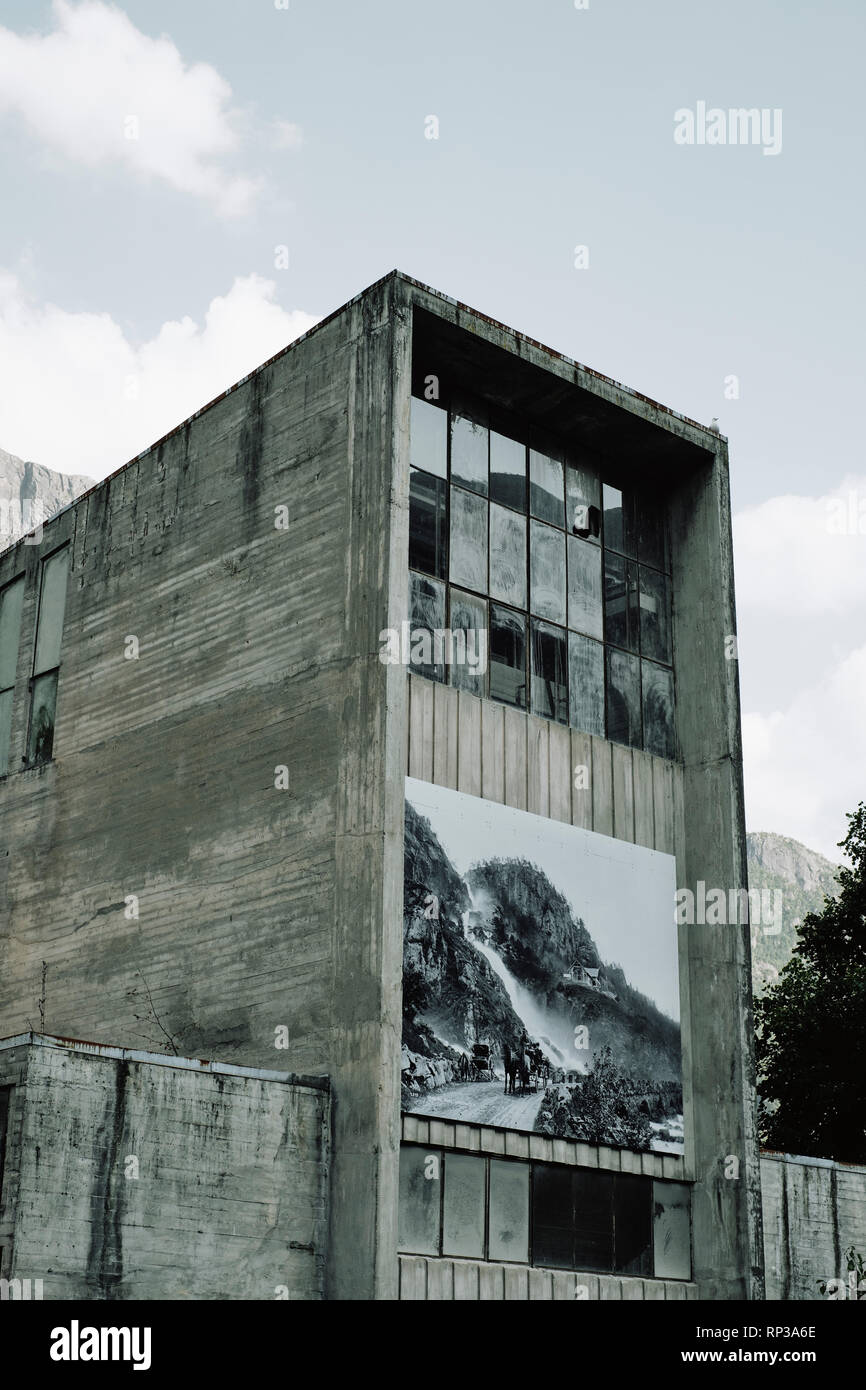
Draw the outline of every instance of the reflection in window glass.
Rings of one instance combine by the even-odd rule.
[[[410,652],[412,668],[416,673],[433,680],[445,681],[445,669],[443,653],[436,650],[433,633],[436,628],[442,631],[445,627],[445,585],[421,575],[410,572],[409,598]]]
[[[533,613],[564,625],[566,620],[566,589],[565,534],[533,519],[530,524],[530,608]]]
[[[574,1259],[576,1268],[591,1270],[608,1270],[612,1267],[613,1245],[613,1174],[575,1170],[573,1180],[575,1227]]]
[[[410,470],[409,545],[409,567],[440,578],[446,578],[446,482],[416,470]]]
[[[448,414],[446,410],[429,402],[413,396],[411,400],[410,433],[410,464],[444,479],[447,475],[447,438]]]
[[[672,657],[669,589],[668,582],[664,575],[640,566],[640,647],[643,656],[670,664]]]
[[[17,666],[25,579],[21,576],[3,589],[0,593],[0,690],[4,690],[14,685]]]
[[[487,503],[485,499],[459,488],[451,487],[450,562],[449,576],[451,581],[470,589],[482,592],[486,591],[487,571]]]
[[[604,551],[604,597],[605,637],[607,641],[631,651],[637,651],[639,638],[638,625],[638,605],[637,566],[621,557]]]
[[[4,588],[0,595],[0,776],[6,775],[9,767],[13,691],[17,668],[24,589],[24,579],[22,575]]]
[[[488,1259],[526,1263],[529,1258],[529,1165],[492,1159],[489,1166],[489,1240]]]
[[[70,548],[67,546],[46,560],[43,565],[34,667],[34,674],[40,674],[60,665],[60,648],[65,609]]]
[[[526,607],[526,520],[503,507],[492,504],[490,508],[490,596],[522,608]]]
[[[641,496],[636,503],[638,518],[639,544],[639,557],[641,562],[662,570],[668,570],[668,562],[664,511],[660,503]]]
[[[478,696],[484,696],[486,689],[486,675],[488,656],[487,605],[484,600],[452,588],[450,592],[450,619],[449,626],[453,634],[462,633],[464,637],[466,660],[455,661],[451,668],[451,684]]]
[[[442,1254],[467,1258],[484,1258],[486,1186],[485,1175],[485,1159],[478,1157],[448,1153],[445,1158],[443,1235]]]
[[[562,723],[568,723],[567,666],[566,630],[542,622],[532,621],[532,711]]]
[[[490,651],[489,655],[490,677],[490,697],[526,709],[526,639],[525,618],[520,614],[491,603],[490,608]]]
[[[439,1242],[442,1153],[414,1147],[401,1146],[400,1153],[398,1241],[399,1250],[418,1254],[435,1255],[439,1254]]]
[[[486,497],[488,490],[488,429],[465,414],[453,414],[451,424],[451,481]]]
[[[671,759],[675,757],[674,706],[674,685],[673,672],[669,669],[644,661],[642,667],[644,746],[647,751],[663,758]]]
[[[589,464],[569,463],[566,468],[566,485],[567,529],[572,532],[576,524],[581,531],[586,528],[589,509],[593,508],[600,512],[601,502],[601,486],[598,475]],[[600,535],[591,535],[587,538],[595,545],[600,544]]]
[[[574,536],[567,537],[568,562],[568,625],[577,631],[599,639],[603,637],[602,560],[600,548]]]
[[[689,1280],[691,1276],[690,1243],[690,1195],[688,1187],[683,1184],[660,1181],[653,1181],[653,1218],[654,1272],[656,1278]]]
[[[634,501],[631,493],[622,491],[605,484],[603,488],[604,534],[604,546],[636,559],[636,523]]]
[[[526,512],[526,445],[491,430],[490,435],[490,499],[521,511]]]
[[[28,764],[35,765],[51,760],[55,727],[55,715],[58,675],[56,671],[34,678],[31,697],[31,709],[27,751]]]
[[[563,465],[560,461],[532,449],[529,456],[530,480],[530,511],[532,515],[561,528],[564,524]]]
[[[610,648],[606,650],[607,666],[607,736],[610,740],[633,746],[641,746],[641,702],[639,658]]]
[[[636,1175],[616,1174],[614,1193],[614,1268],[619,1273],[639,1277],[652,1276],[652,1216],[651,1189],[645,1178]]]
[[[601,643],[575,633],[569,633],[568,639],[569,647],[569,723],[581,731],[603,737],[605,730],[604,679],[604,649]]]

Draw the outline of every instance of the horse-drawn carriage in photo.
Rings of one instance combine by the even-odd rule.
[[[490,1081],[495,1080],[490,1045],[481,1043],[473,1044],[471,1061],[472,1069],[472,1079],[476,1081]]]
[[[527,1041],[520,1047],[512,1050],[506,1043],[503,1047],[503,1057],[505,1073],[505,1093],[537,1091],[548,1082],[550,1075],[550,1065],[539,1043]]]

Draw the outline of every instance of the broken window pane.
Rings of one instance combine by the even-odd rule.
[[[491,499],[521,511],[526,512],[526,448],[524,444],[491,430],[490,435],[490,495]]]
[[[20,637],[21,620],[24,591],[24,578],[21,576],[3,589],[0,595],[0,692],[15,684]]]
[[[489,1181],[489,1259],[519,1262],[527,1262],[529,1257],[529,1164],[491,1159]]]
[[[484,1255],[486,1176],[484,1158],[448,1153],[445,1158],[443,1236],[443,1255],[482,1259]]]
[[[59,666],[61,641],[65,608],[69,559],[68,546],[53,555],[43,563],[39,611],[34,668],[34,674],[39,674]]]
[[[532,621],[532,711],[562,723],[568,723],[567,661],[566,632],[546,623]]]
[[[599,478],[593,467],[588,462],[570,463],[566,466],[566,477],[567,529],[573,532],[576,525],[579,532],[589,531],[587,538],[595,544],[599,544],[600,538],[598,530],[590,527],[591,520],[598,521],[598,516],[590,517],[590,508],[600,515],[601,499],[601,486]]]
[[[442,1154],[436,1150],[432,1152],[419,1147],[400,1146],[399,1193],[398,1247],[401,1251],[429,1255],[438,1255],[439,1249]]]
[[[451,670],[451,684],[478,696],[484,696],[486,689],[486,675],[488,656],[487,605],[484,600],[451,587],[450,592],[450,626],[456,651]]]
[[[413,467],[417,467],[444,479],[447,475],[447,436],[448,416],[446,411],[438,406],[413,396],[411,400],[410,433],[410,462]]]
[[[603,488],[604,530],[604,546],[636,559],[637,550],[636,523],[634,500],[633,496],[629,491],[624,492],[605,484]]]
[[[473,590],[486,593],[487,583],[487,530],[488,506],[485,499],[459,488],[451,487],[450,560],[449,577],[451,581]]]
[[[526,520],[503,507],[491,503],[490,510],[490,593],[493,597],[522,608],[526,608]]]
[[[661,1181],[653,1181],[653,1194],[654,1277],[661,1279],[691,1279],[690,1245],[690,1212],[689,1189],[685,1184]]]
[[[581,731],[603,737],[605,730],[604,680],[604,649],[601,643],[575,633],[569,633],[569,723]]]
[[[634,746],[641,746],[641,710],[639,661],[637,657],[609,648],[606,653],[607,663],[607,736],[610,740]]]
[[[672,660],[669,585],[665,576],[640,565],[640,643],[642,656],[670,664]]]
[[[526,708],[526,629],[523,615],[490,603],[490,694],[493,698],[522,708]]]
[[[446,482],[414,469],[410,471],[409,567],[443,579],[446,573]]]
[[[675,755],[674,710],[674,685],[673,672],[669,669],[644,661],[642,667],[644,747],[647,751],[663,758],[672,759]]]
[[[532,515],[562,528],[564,524],[564,499],[563,466],[562,462],[536,450],[531,450],[529,458],[530,476],[530,511]]]
[[[451,420],[451,483],[459,484],[484,496],[488,494],[488,428],[466,414],[454,413]]]
[[[604,589],[605,635],[607,641],[634,652],[638,651],[638,603],[637,566],[621,557],[604,551]]]
[[[602,560],[600,548],[574,536],[567,537],[568,564],[568,625],[577,631],[599,639],[603,637]]]
[[[443,631],[445,627],[445,585],[421,575],[410,572],[409,614],[410,632],[410,658],[412,670],[418,674],[439,681],[445,681],[444,657],[439,638],[438,651],[433,630]]]
[[[533,613],[555,622],[564,624],[566,619],[566,584],[565,537],[563,533],[533,519],[530,524],[530,608]]]
[[[43,763],[51,759],[53,749],[58,672],[54,671],[37,677],[33,681],[27,753],[27,762],[32,765]]]

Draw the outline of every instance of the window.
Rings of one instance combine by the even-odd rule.
[[[532,626],[532,711],[561,723],[568,723],[567,662],[566,631],[549,624],[533,620]]]
[[[690,1279],[690,1191],[686,1184],[638,1175],[432,1149],[403,1143],[400,1153],[399,1249],[406,1253],[519,1263],[558,1269],[683,1280]]]
[[[53,751],[56,703],[62,632],[65,608],[69,558],[68,546],[43,561],[37,622],[26,761],[30,766],[50,761]]]
[[[599,736],[669,758],[676,757],[671,578],[663,499],[654,492],[603,484],[604,460],[581,444],[544,437],[512,422],[491,428],[487,406],[462,397],[451,406],[413,399],[410,484],[410,567],[413,618],[425,608],[451,612],[452,653],[459,653],[476,622],[488,619],[487,663],[433,659],[419,664],[423,674],[478,695],[490,697]]]
[[[0,777],[8,772],[13,697],[18,657],[25,577],[21,576],[0,590]]]
[[[490,693],[492,698],[526,709],[526,621],[523,615],[490,603]]]

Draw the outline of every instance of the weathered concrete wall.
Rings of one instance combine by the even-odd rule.
[[[818,1287],[820,1280],[842,1280],[846,1288],[834,1290],[838,1299],[852,1298],[845,1252],[852,1246],[866,1259],[866,1168],[815,1159],[775,1155],[761,1156],[766,1280],[766,1298],[778,1300],[813,1301],[823,1299]],[[861,1294],[866,1297],[866,1285]]]
[[[104,1054],[84,1045],[59,1046],[38,1041],[0,1047],[0,1085],[15,1083],[15,1107],[10,1130],[15,1162],[7,1167],[0,1221],[11,1234],[11,1258],[3,1272],[10,1278],[41,1280],[45,1299],[321,1299],[324,1287],[330,1119],[327,1082],[300,1079],[289,1081],[184,1068],[174,1059],[139,1061]]]
[[[0,788],[0,1036],[21,1033],[38,1018],[44,960],[46,1030],[111,1044],[163,1050],[167,1032],[181,1053],[331,1076],[335,1096],[334,1231],[329,1291],[334,1297],[396,1297],[396,1206],[400,1025],[400,916],[384,899],[402,892],[402,804],[386,806],[382,767],[403,745],[386,717],[405,674],[378,662],[378,633],[388,621],[392,444],[392,287],[390,281],[368,292],[46,526],[42,547],[17,547],[0,556],[0,584],[26,570],[27,583],[13,718],[11,768],[21,768],[40,557],[69,539],[72,562],[61,659],[54,761],[33,770],[12,771]],[[279,766],[288,771],[288,791],[274,786]],[[288,1049],[275,1049],[278,1028],[288,1029]],[[288,529],[276,529],[279,507],[288,507]],[[126,659],[130,636],[140,643],[138,659]]]

